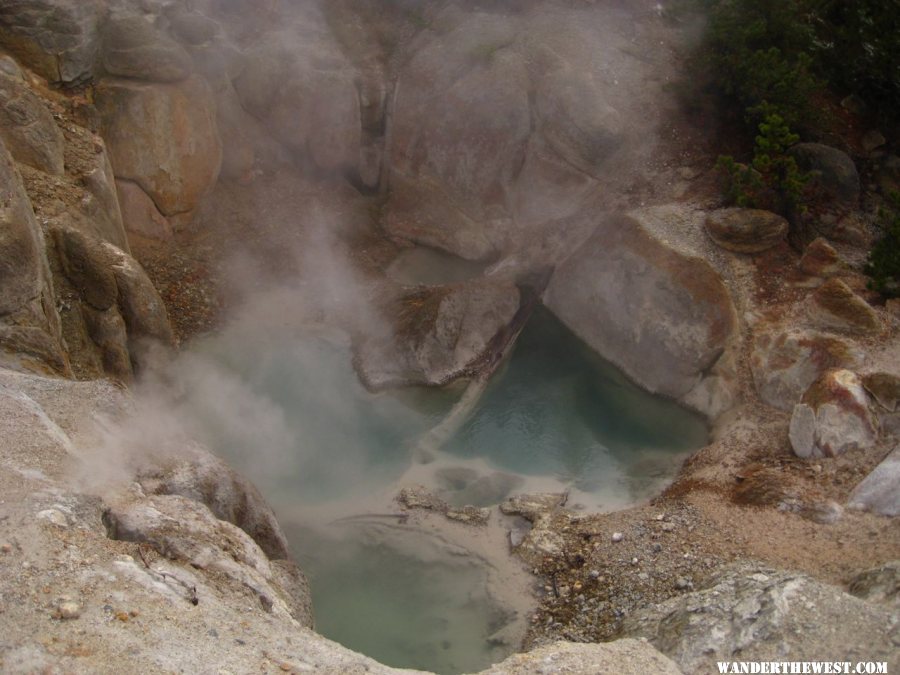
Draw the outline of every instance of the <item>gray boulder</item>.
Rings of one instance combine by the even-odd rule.
[[[624,370],[635,381],[650,391],[688,402],[692,401],[696,391],[715,377],[711,372],[726,352],[736,329],[735,311],[729,294],[720,277],[707,262],[678,253],[648,234],[635,219],[623,216],[610,216],[601,221],[592,237],[554,272],[544,299],[546,306],[598,353]],[[703,410],[720,409],[729,396],[727,388],[710,397]]]
[[[292,578],[278,571],[257,544],[243,531],[230,523],[217,519],[205,505],[191,499],[175,495],[163,495],[112,505],[102,516],[111,539],[147,544],[163,556],[198,569],[222,575],[251,592],[266,611],[283,617],[290,616],[307,626],[312,624],[305,580],[295,568],[293,579],[304,585],[303,589],[284,588],[281,583]],[[189,587],[184,590],[189,598],[192,591]]]
[[[900,447],[897,447],[866,477],[855,487],[848,500],[848,507],[868,511],[885,516],[900,516]]]
[[[895,618],[889,610],[864,601],[798,573],[785,572],[744,564],[725,568],[707,588],[674,598],[631,615],[624,622],[622,634],[627,637],[643,637],[687,672],[717,672],[716,663],[720,661],[888,661],[888,672],[900,665],[900,636]]]
[[[851,449],[862,449],[872,447],[878,440],[878,425],[869,408],[867,396],[859,376],[850,371],[838,369],[825,372],[804,394],[800,402],[793,409],[789,432],[790,443],[796,455],[805,458],[835,457]]]
[[[62,175],[64,171],[64,143],[63,136],[50,111],[41,99],[29,89],[25,81],[19,78],[0,73],[0,135],[8,150],[17,161],[50,174]]]
[[[863,386],[875,402],[874,410],[885,433],[900,435],[900,377],[892,373],[876,372],[868,374],[863,377]]]
[[[789,229],[789,224],[784,218],[772,212],[755,209],[729,208],[710,212],[705,222],[706,231],[715,243],[726,250],[739,253],[758,253],[771,248],[783,241]]]
[[[492,344],[510,325],[520,306],[520,293],[513,283],[488,280],[476,280],[455,285],[421,288],[400,298],[389,311],[392,325],[381,335],[376,333],[366,336],[357,347],[356,366],[362,380],[372,389],[413,384],[443,385],[463,376],[475,374],[474,364],[481,359],[490,358]]]
[[[826,370],[833,368],[855,368],[862,364],[863,352],[857,347],[843,339],[815,331],[793,328],[761,332],[755,339],[750,361],[751,370],[757,391],[761,399],[771,406],[790,412],[804,393]]]
[[[0,44],[21,62],[51,82],[72,85],[82,84],[93,78],[100,45],[99,28],[108,11],[108,4],[102,0],[5,0],[0,5]]]

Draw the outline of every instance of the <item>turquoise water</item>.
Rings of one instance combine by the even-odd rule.
[[[584,492],[602,495],[605,490],[628,502],[647,497],[644,488],[660,478],[672,477],[685,453],[703,446],[709,433],[703,418],[664,398],[648,394],[599,357],[548,312],[543,309],[536,314],[521,335],[508,366],[488,389],[475,412],[444,449],[461,457],[484,457],[506,472],[528,475],[550,475]]]
[[[494,377],[470,416],[443,447],[429,451],[424,465],[417,441],[448,414],[462,392],[414,389],[375,395],[362,388],[352,368],[349,346],[332,336],[308,333],[301,336],[282,330],[229,331],[196,345],[183,373],[188,385],[183,395],[197,434],[255,482],[275,508],[301,564],[310,577],[317,627],[323,635],[390,665],[453,673],[479,670],[505,657],[518,646],[496,635],[510,619],[501,599],[490,597],[487,566],[475,556],[449,553],[420,530],[399,528],[382,513],[398,511],[387,499],[407,471],[415,470],[415,482],[424,482],[451,502],[491,505],[522,489],[570,489],[589,505],[616,509],[652,495],[673,475],[686,452],[704,445],[708,431],[702,419],[667,400],[647,394],[596,356],[547,311],[539,311],[525,328],[511,357]],[[369,519],[345,519],[346,513],[377,514]]]

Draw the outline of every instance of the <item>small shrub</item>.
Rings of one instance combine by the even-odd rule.
[[[881,223],[884,233],[880,240],[876,242],[869,254],[865,272],[870,278],[869,287],[886,297],[900,297],[900,211],[896,210],[900,205],[900,193],[894,192],[891,198],[894,208],[883,210],[881,214]]]
[[[719,157],[718,166],[726,173],[726,195],[730,202],[742,207],[763,208],[775,211],[792,220],[803,211],[803,195],[810,176],[800,170],[795,159],[787,153],[788,148],[798,142],[799,135],[792,133],[782,116],[766,107],[767,111],[763,120],[758,126],[759,133],[756,137],[753,157],[749,165],[739,163],[729,156]]]

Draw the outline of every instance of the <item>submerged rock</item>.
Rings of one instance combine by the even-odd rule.
[[[878,436],[878,426],[868,407],[868,398],[858,375],[847,370],[829,370],[818,379],[805,393],[800,403],[794,407],[790,425],[789,438],[795,454],[803,458],[833,457],[852,449],[861,449],[871,447],[876,443]]]

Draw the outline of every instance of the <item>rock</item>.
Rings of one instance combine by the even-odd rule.
[[[88,336],[100,351],[103,369],[106,374],[127,385],[133,383],[133,369],[128,348],[128,337],[125,322],[117,308],[112,307],[104,311],[99,311],[88,305],[83,305],[81,310]]]
[[[881,408],[888,412],[896,412],[900,411],[900,377],[890,373],[878,372],[866,375],[862,378],[863,386]]]
[[[93,198],[95,203],[89,207],[88,215],[95,235],[99,238],[112,244],[130,254],[130,249],[123,222],[123,217],[118,198],[113,170],[105,146],[97,139],[96,153],[92,157],[92,166],[85,171],[81,179],[84,187]]]
[[[705,382],[715,379],[712,372],[727,352],[737,324],[731,298],[720,277],[707,262],[680,254],[652,237],[632,217],[614,216],[602,220],[592,237],[555,271],[544,297],[545,305],[583,340],[602,356],[614,363],[646,390],[684,401]],[[728,392],[711,397],[707,409],[717,407],[718,400]]]
[[[5,0],[0,6],[0,44],[21,62],[54,84],[76,85],[86,83],[93,78],[99,47],[99,27],[108,10],[107,3],[102,0]]]
[[[192,62],[189,55],[182,46],[160,31],[143,16],[128,13],[114,12],[104,25],[101,63],[105,72],[111,75],[158,82],[175,82],[185,79],[190,75]]]
[[[878,167],[876,175],[876,181],[883,195],[889,195],[892,191],[900,189],[900,158],[896,155],[889,155],[883,159]]]
[[[394,324],[387,335],[369,334],[358,347],[355,362],[361,378],[369,388],[378,389],[409,384],[441,385],[463,376],[481,359],[489,360],[495,356],[493,344],[502,338],[519,309],[520,293],[512,282],[489,280],[474,280],[450,286],[438,286],[420,289],[401,298],[390,310],[394,317]]]
[[[876,312],[866,301],[852,291],[846,283],[839,279],[832,278],[828,280],[813,293],[809,305],[809,312],[811,320],[824,327],[837,329],[860,334],[865,334],[880,331],[881,325]]]
[[[96,103],[103,122],[103,133],[110,155],[111,163],[117,179],[133,181],[144,190],[165,217],[191,213],[198,205],[201,198],[211,190],[218,176],[222,157],[222,146],[216,125],[214,101],[207,85],[199,79],[192,78],[176,84],[151,84],[128,81],[103,82],[95,91]]]
[[[471,525],[486,525],[490,518],[491,510],[485,507],[478,507],[468,505],[460,507],[449,507],[444,515],[449,519]]]
[[[543,646],[528,652],[514,655],[480,673],[480,675],[535,675],[541,673],[564,673],[572,675],[595,675],[599,673],[618,673],[622,675],[644,675],[648,673],[657,673],[661,675],[679,675],[681,671],[674,662],[660,653],[646,642],[632,639],[622,639],[611,642],[594,644],[562,642]]]
[[[43,237],[35,220],[31,206],[20,177],[8,152],[0,144],[0,225],[0,311],[0,317],[21,308],[40,294],[42,282]]]
[[[60,527],[68,527],[69,523],[64,513],[58,509],[54,508],[50,508],[41,511],[37,513],[36,518],[53,524]]]
[[[802,256],[799,264],[801,271],[808,275],[823,278],[831,277],[845,270],[847,266],[835,250],[825,239],[820,237],[816,239],[807,246]]]
[[[38,358],[59,372],[68,373],[68,365],[62,349],[59,322],[42,232],[36,220],[20,176],[10,155],[0,140],[0,345],[16,353],[24,353]]]
[[[235,525],[248,534],[272,561],[290,559],[287,541],[271,509],[259,492],[247,479],[238,474],[217,457],[202,447],[194,445],[183,449],[181,453],[191,457],[173,462],[142,474],[139,480],[147,494],[164,495],[176,495],[194,500],[207,506],[217,518]]]
[[[772,212],[755,209],[729,208],[710,212],[705,222],[706,231],[716,244],[729,251],[740,253],[759,253],[775,246],[785,239],[790,226],[784,218]]]
[[[854,577],[848,584],[848,592],[854,596],[872,602],[894,607],[896,609],[900,608],[900,561],[895,560],[862,572]]]
[[[541,493],[539,494],[521,495],[509,498],[500,505],[500,511],[506,515],[519,515],[533,522],[539,518],[552,512],[565,505],[568,497],[567,493]]]
[[[15,160],[49,174],[60,175],[64,174],[64,142],[63,135],[46,105],[37,95],[33,93],[22,79],[0,73],[0,137]]]
[[[624,637],[643,637],[687,672],[716,672],[716,663],[723,661],[845,661],[848,654],[864,655],[866,659],[897,662],[896,637],[889,610],[866,602],[798,573],[775,571],[744,563],[724,568],[707,588],[674,597],[626,617],[621,631]]]
[[[165,345],[173,345],[174,338],[163,301],[144,270],[136,260],[111,244],[103,242],[102,247],[110,256],[117,287],[119,308],[128,330],[129,338],[132,348],[134,343],[149,339],[157,341]],[[135,354],[131,348],[133,359]]]
[[[356,74],[335,43],[330,31],[316,15],[293,32],[271,35],[267,42],[246,51],[244,69],[234,81],[234,86],[243,107],[261,122],[276,139],[321,169],[328,171],[354,171],[359,167],[361,123],[358,94],[355,82]]]
[[[118,290],[112,266],[114,259],[103,246],[103,242],[91,238],[75,229],[58,227],[51,230],[52,235],[63,271],[73,286],[81,295],[84,301],[101,312],[110,308],[117,302]]]
[[[860,191],[860,179],[853,160],[845,153],[835,148],[816,143],[801,143],[792,147],[789,152],[797,161],[799,166],[806,171],[814,172],[813,186],[820,191],[820,199],[846,206],[854,206],[858,202]]]
[[[208,43],[221,33],[221,27],[217,22],[198,12],[178,8],[173,12],[169,13],[168,17],[173,34],[184,43],[195,46]]]
[[[886,139],[882,133],[876,129],[872,129],[864,134],[861,139],[861,145],[864,152],[869,154],[885,145]]]
[[[864,510],[885,516],[900,516],[900,447],[897,447],[865,478],[854,489],[848,500],[849,507],[859,510]]]
[[[171,239],[173,232],[172,224],[159,211],[153,201],[139,185],[131,181],[123,180],[118,180],[115,182],[125,230],[132,234],[152,239],[165,241]]]
[[[254,541],[242,530],[230,523],[217,519],[206,506],[191,499],[175,495],[150,496],[137,502],[112,505],[102,516],[110,539],[150,544],[163,557],[190,565],[196,569],[209,570],[223,575],[254,593],[265,611],[282,617],[291,616],[304,625],[310,626],[308,590],[281,587],[281,582],[291,578],[273,570],[270,560]],[[305,586],[305,581],[299,571],[294,570],[299,581]]]
[[[71,600],[64,600],[58,603],[55,614],[56,617],[63,620],[71,620],[78,619],[81,615],[82,608],[80,604]]]
[[[763,332],[756,336],[750,362],[751,370],[758,394],[766,404],[790,412],[811,384],[830,368],[854,368],[861,365],[863,356],[860,349],[843,339],[818,332],[795,328]]]
[[[868,407],[868,398],[857,375],[847,370],[828,370],[806,391],[801,400],[794,408],[791,420],[789,436],[792,447],[796,455],[803,458],[816,457],[834,457],[851,449],[865,449],[874,445],[878,437],[877,425]]]
[[[851,213],[858,203],[860,192],[860,178],[852,159],[845,153],[835,148],[816,143],[800,143],[788,150],[803,171],[808,171],[813,176],[808,186],[814,196],[808,200],[809,207],[802,219],[828,239],[858,243],[864,238],[860,226]]]
[[[614,532],[611,537],[611,541],[614,543],[618,543],[624,540],[624,534],[620,532]]]

